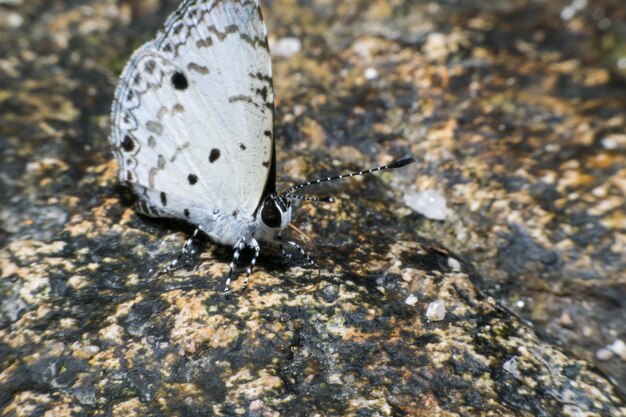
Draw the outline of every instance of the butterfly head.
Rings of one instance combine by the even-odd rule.
[[[291,201],[283,196],[277,196],[269,194],[265,199],[260,211],[261,221],[266,228],[273,229],[282,229],[286,227],[291,220]]]

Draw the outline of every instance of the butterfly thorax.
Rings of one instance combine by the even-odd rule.
[[[261,241],[272,242],[277,242],[280,231],[288,225],[291,219],[291,203],[282,198],[268,195],[263,201],[256,213],[251,216],[237,211],[230,213],[225,213],[218,211],[207,212],[203,215],[190,220],[215,241],[227,245],[234,245],[241,240],[248,241],[253,238]]]
[[[226,245],[235,245],[240,239],[248,240],[254,236],[259,222],[253,217],[234,212],[229,214],[218,212],[206,213],[203,218],[193,222],[195,224],[214,241]]]

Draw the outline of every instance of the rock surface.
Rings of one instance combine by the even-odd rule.
[[[118,185],[107,141],[109,107],[116,78],[132,50],[152,36],[176,3],[152,1],[35,1],[0,4],[0,196],[0,414],[11,416],[390,415],[625,416],[626,367],[618,356],[597,365],[621,385],[614,385],[591,362],[597,349],[625,339],[626,231],[623,202],[626,191],[626,90],[618,64],[625,14],[620,1],[602,1],[586,6],[520,1],[486,5],[359,1],[311,2],[273,1],[263,5],[271,40],[300,39],[300,50],[275,59],[279,184],[386,162],[412,152],[421,161],[404,170],[327,187],[339,200],[332,206],[301,205],[294,221],[312,239],[304,243],[321,259],[321,271],[305,267],[301,259],[282,260],[274,249],[265,247],[248,290],[225,300],[221,293],[231,250],[201,241],[195,265],[155,279],[153,271],[176,254],[189,231],[185,226],[146,219],[132,212],[130,195]],[[450,214],[444,223],[426,220],[401,204],[403,193],[434,188],[446,195]],[[442,321],[428,321],[426,307],[439,299],[446,304]],[[541,337],[526,322],[538,324]]]

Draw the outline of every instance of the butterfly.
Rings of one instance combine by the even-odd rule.
[[[242,250],[247,247],[254,251],[242,288],[246,286],[260,252],[260,241],[278,243],[284,255],[283,243],[295,247],[309,262],[315,263],[296,242],[283,240],[282,231],[290,223],[293,199],[332,202],[332,197],[309,197],[297,194],[298,190],[322,182],[404,166],[414,162],[415,158],[407,158],[369,170],[310,181],[290,188],[280,194],[276,194],[276,162],[274,128],[274,98],[271,63],[266,30],[258,1],[234,0],[186,0],[166,21],[164,27],[156,36],[133,53],[121,75],[112,106],[110,142],[119,165],[118,179],[129,186],[138,197],[136,210],[146,216],[181,219],[197,227],[177,257],[158,273],[168,273],[190,249],[194,238],[202,233],[218,243],[233,246],[234,252],[225,286],[228,292],[235,267]]]

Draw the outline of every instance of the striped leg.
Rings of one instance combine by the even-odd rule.
[[[285,242],[296,248],[303,257],[312,265],[316,267],[318,267],[318,263],[308,255],[302,247],[297,243],[293,241],[287,241]],[[285,252],[284,251],[284,250],[281,245],[281,251]]]
[[[283,244],[282,246],[282,242],[279,246],[281,256],[282,256],[289,259],[290,258],[294,255],[290,253],[289,253],[285,250]]]
[[[285,251],[283,244],[282,245],[283,239],[282,231],[283,230],[279,231],[276,237],[276,240],[282,243],[279,243],[280,255],[288,259],[292,257],[292,254]]]
[[[250,264],[247,269],[247,274],[242,285],[241,289],[244,290],[247,286],[250,277],[253,269],[255,265],[260,252],[260,247],[256,239],[252,238],[248,243],[248,246],[252,248],[254,251],[254,255],[252,259]]]
[[[230,270],[225,284],[225,290],[224,292],[227,296],[230,292],[230,285],[233,274],[235,268],[241,252],[246,246],[244,238],[240,238],[237,242],[234,247],[234,251],[233,258],[229,266]]]
[[[201,229],[196,228],[191,236],[184,244],[178,256],[167,265],[157,272],[156,277],[171,272],[178,264],[181,258],[186,255],[193,252],[192,247],[193,241],[197,236]]]

